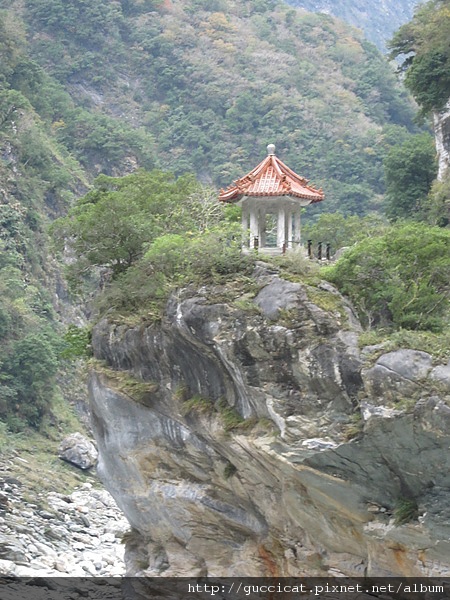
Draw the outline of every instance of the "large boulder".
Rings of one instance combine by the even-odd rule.
[[[76,432],[69,435],[63,439],[59,447],[59,457],[64,460],[84,470],[92,467],[97,463],[98,453],[93,443],[80,433]]]
[[[373,367],[365,371],[365,388],[374,402],[378,400],[381,405],[388,400],[396,401],[403,397],[405,398],[412,397],[421,391],[421,384],[428,376],[432,368],[432,356],[425,352],[409,349],[401,349],[381,355]]]

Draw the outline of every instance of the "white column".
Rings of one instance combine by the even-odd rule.
[[[279,207],[278,211],[277,228],[277,247],[282,248],[284,244],[286,239],[285,218],[285,210],[284,205],[283,207]]]
[[[287,213],[287,234],[288,248],[292,248],[293,246],[293,217],[292,210],[288,210]]]
[[[301,216],[300,209],[297,209],[295,213],[294,214],[294,247],[295,251],[300,249],[301,237]]]
[[[266,209],[262,207],[260,207],[259,214],[259,247],[264,248],[266,244]]]
[[[242,227],[242,242],[243,248],[248,248],[249,232],[249,218],[248,207],[243,205],[242,210],[242,215],[241,219]]]
[[[257,238],[259,242],[259,226],[258,211],[258,207],[254,205],[250,205],[250,248],[253,249],[254,247],[254,239]]]

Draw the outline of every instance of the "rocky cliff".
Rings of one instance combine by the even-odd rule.
[[[101,321],[93,331],[93,345],[96,358],[90,382],[93,423],[100,453],[99,474],[134,528],[127,541],[126,558],[128,575],[169,576],[406,575],[450,575],[449,504],[450,366],[435,364],[429,354],[409,349],[383,353],[383,347],[358,348],[359,325],[350,307],[329,284],[310,285],[284,279],[262,263],[257,266],[253,278],[234,288],[217,286],[183,290],[169,300],[162,322],[133,326]]]
[[[438,180],[442,181],[450,165],[450,99],[444,110],[439,112],[434,112],[433,116],[434,122],[434,129],[439,165],[438,176]]]

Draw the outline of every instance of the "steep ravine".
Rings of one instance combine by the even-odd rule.
[[[100,453],[99,474],[133,526],[125,554],[128,575],[169,576],[405,575],[450,575],[449,514],[450,366],[434,364],[429,354],[406,349],[382,354],[383,349],[358,348],[359,323],[346,303],[328,283],[317,287],[286,281],[260,263],[250,286],[257,297],[242,289],[240,299],[221,286],[184,290],[171,298],[161,323],[133,327],[101,321],[93,331],[93,347],[99,365],[93,369],[90,386],[94,429]],[[381,355],[371,360],[374,349]],[[400,525],[401,517],[412,519]]]

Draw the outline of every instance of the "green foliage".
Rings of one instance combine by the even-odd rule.
[[[437,173],[436,153],[433,138],[428,133],[422,133],[411,137],[401,144],[391,147],[384,161],[386,185],[386,196],[385,200],[386,214],[390,220],[394,221],[398,219],[423,217],[426,204],[427,197]]]
[[[102,173],[112,174],[119,165],[131,157],[135,159],[138,165],[148,168],[153,167],[155,162],[154,142],[152,137],[143,128],[133,129],[113,118],[105,115],[92,114],[82,109],[68,111],[58,123],[57,134],[58,140],[74,153],[83,165],[88,168],[95,162],[100,163]]]
[[[229,461],[228,460],[225,466],[223,474],[225,479],[228,479],[232,477],[237,471],[237,469],[235,465],[234,465]]]
[[[246,423],[245,419],[237,412],[237,410],[228,404],[225,399],[221,399],[218,404],[218,410],[221,416],[223,423],[225,432],[229,432],[243,427]],[[254,425],[253,421],[249,422],[249,427]]]
[[[39,224],[34,223],[32,229],[28,218],[30,211],[15,198],[13,203],[0,205],[0,341],[0,412],[10,430],[17,431],[28,425],[38,428],[50,407],[56,390],[55,376],[58,365],[58,339],[55,329],[53,308],[49,296],[40,278],[43,272],[42,257],[43,246]]]
[[[64,347],[59,355],[63,359],[67,359],[88,358],[92,356],[91,339],[91,330],[85,327],[81,327],[71,324],[68,327],[63,339],[64,343]]]
[[[306,288],[307,296],[310,301],[323,310],[339,317],[341,327],[344,328],[344,324],[348,322],[348,317],[341,298],[337,294],[311,286]]]
[[[183,415],[187,415],[192,412],[202,415],[211,415],[216,414],[220,415],[224,431],[229,432],[239,430],[243,431],[253,428],[257,422],[253,419],[245,419],[238,413],[236,409],[229,405],[225,399],[221,399],[215,403],[211,400],[197,395],[195,395],[190,398],[183,401],[182,406],[182,411]],[[228,478],[233,475],[236,470],[231,464],[225,468],[224,477]]]
[[[86,70],[91,61],[99,61],[99,66],[105,68],[105,76],[113,75],[104,58],[110,52],[120,52],[120,29],[123,24],[122,15],[116,4],[103,0],[99,0],[93,4],[78,0],[26,0],[25,7],[27,17],[43,32],[47,34],[43,39],[37,41],[36,47],[37,53],[45,53],[48,46],[48,37],[55,35],[64,41],[63,51],[60,55],[58,64],[54,66],[53,72],[58,76],[67,77]],[[77,48],[81,45],[84,49],[84,56],[80,56]]]
[[[240,231],[236,231],[236,226],[226,224],[197,235],[187,234],[167,234],[156,239],[141,260],[119,276],[107,287],[97,300],[97,306],[100,313],[111,310],[122,315],[132,313],[142,313],[142,317],[152,321],[160,318],[169,294],[178,287],[187,285],[191,283],[200,284],[211,282],[220,283],[233,278],[240,274],[249,274],[253,267],[255,257],[242,254],[240,244],[235,240],[240,240]]]
[[[417,519],[419,515],[418,506],[416,500],[409,498],[402,498],[397,499],[396,505],[394,509],[394,520],[396,525],[401,525]]]
[[[94,368],[96,372],[100,373],[108,379],[108,384],[115,389],[131,398],[138,403],[148,406],[151,402],[152,396],[158,389],[158,384],[151,381],[145,381],[136,377],[128,371],[124,371],[114,370],[104,362],[91,357],[89,364]]]
[[[398,328],[441,331],[448,321],[449,301],[450,259],[450,231],[417,223],[392,227],[383,235],[360,242],[346,252],[333,266],[323,269],[323,275],[338,286],[341,291],[349,296],[367,325],[392,325]]]
[[[120,0],[122,10],[125,15],[132,15],[134,16],[151,11],[158,7],[161,3],[161,0]]]
[[[41,68],[26,55],[26,45],[23,24],[9,12],[2,11],[0,22],[0,49],[2,56],[0,71],[0,132],[2,196],[0,210],[0,410],[3,426],[12,431],[19,431],[28,426],[39,428],[51,421],[50,413],[57,396],[56,371],[58,367],[61,345],[52,302],[52,294],[46,289],[52,285],[54,265],[47,255],[46,221],[66,208],[76,187],[84,183],[78,164],[58,142],[51,127],[51,118],[64,104],[58,95]],[[70,96],[62,93],[64,102]]]
[[[97,305],[102,312],[108,308],[127,313],[146,307],[147,314],[157,319],[168,293],[178,285],[185,285],[193,281],[218,281],[231,275],[248,272],[254,258],[242,254],[240,246],[241,231],[234,210],[229,210],[218,202],[215,194],[200,185],[190,176],[186,175],[177,179],[169,173],[140,171],[123,178],[100,177],[96,180],[95,189],[79,200],[68,216],[55,222],[52,228],[55,238],[62,247],[69,244],[77,259],[69,266],[69,275],[75,283],[90,275],[93,266],[109,269],[112,280],[99,297]]]
[[[148,173],[140,171],[121,179],[116,179],[103,176],[98,179],[94,190],[78,201],[66,217],[55,222],[52,228],[56,238],[62,244],[69,240],[78,260],[70,269],[76,275],[95,266],[104,266],[112,269],[113,275],[117,276],[131,266],[144,253],[144,246],[167,230],[177,230],[182,227],[174,213],[183,201],[188,202],[189,195],[198,190],[198,186],[190,175],[181,177],[177,180],[169,174],[158,171]]]
[[[225,0],[193,0],[173,4],[169,17],[158,0],[100,0],[92,4],[83,0],[0,0],[0,85],[0,130],[2,198],[0,209],[0,348],[1,406],[11,428],[45,423],[56,390],[54,370],[60,354],[83,352],[87,342],[84,331],[69,330],[64,346],[59,341],[51,294],[44,287],[52,287],[54,262],[48,259],[46,222],[65,214],[74,197],[86,193],[91,179],[101,173],[113,176],[159,165],[172,169],[176,175],[138,172],[125,178],[100,177],[93,188],[54,229],[56,237],[74,250],[77,259],[71,269],[73,276],[100,277],[104,289],[98,301],[101,310],[124,313],[145,311],[145,318],[157,318],[168,294],[178,286],[201,281],[223,282],[250,272],[254,258],[242,256],[233,222],[239,222],[236,206],[225,210],[215,200],[215,192],[200,186],[185,172],[200,173],[201,179],[225,185],[259,161],[276,129],[280,155],[292,167],[326,186],[328,208],[359,215],[379,206],[385,145],[381,126],[386,120],[404,132],[411,127],[412,111],[379,54],[348,32],[326,15],[304,15],[272,0],[263,0],[242,5]],[[42,370],[31,364],[42,354]],[[29,369],[35,383],[18,371]]]
[[[383,346],[370,355],[370,360],[374,360],[383,353],[394,351],[403,348],[407,348],[415,350],[420,350],[431,354],[435,360],[441,363],[450,359],[450,330],[447,326],[442,332],[436,333],[428,331],[418,331],[402,329],[397,330],[385,329],[370,330],[362,333],[359,337],[359,346],[380,345]]]
[[[28,425],[35,427],[39,426],[51,403],[54,390],[54,380],[58,366],[57,351],[57,343],[54,334],[48,329],[25,334],[25,335],[2,350],[0,358],[0,378],[1,384],[0,401],[1,411],[9,428],[13,431],[20,430],[23,426]]]
[[[214,411],[214,405],[212,401],[208,399],[202,397],[198,395],[194,395],[194,396],[183,402],[182,408],[182,412],[185,416],[192,411],[201,414],[212,414]]]
[[[431,0],[417,8],[412,21],[402,26],[395,34],[389,45],[392,57],[401,57],[403,61],[401,70],[406,71],[405,84],[411,91],[421,107],[424,114],[432,110],[442,109],[450,96],[450,47],[448,43],[450,36],[450,10],[447,0]]]
[[[300,253],[290,252],[280,256],[268,257],[268,260],[280,269],[280,273],[283,278],[294,281],[312,278],[318,274],[318,269],[316,264],[304,256]]]

